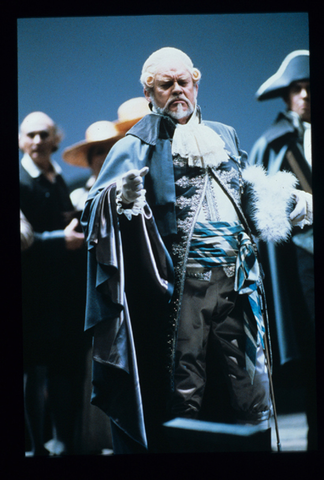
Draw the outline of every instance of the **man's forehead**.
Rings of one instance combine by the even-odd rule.
[[[296,81],[291,84],[293,86],[304,87],[308,87],[310,85],[310,81],[308,80],[302,80],[300,81]]]
[[[32,120],[25,123],[22,123],[21,128],[21,132],[27,134],[39,132],[53,132],[54,127],[55,126],[47,122],[41,121],[36,121]]]
[[[156,72],[156,77],[160,79],[168,79],[176,77],[187,78],[191,76],[190,72],[189,71],[183,64],[165,63],[166,64],[161,64],[158,68]]]
[[[34,113],[27,116],[23,121],[20,128],[21,131],[27,134],[29,133],[36,132],[46,131],[48,132],[53,131],[54,127],[54,123],[52,119],[46,115],[41,113]]]

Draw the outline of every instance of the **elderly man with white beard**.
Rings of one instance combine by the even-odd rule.
[[[282,172],[270,180],[261,168],[248,166],[246,153],[240,149],[238,138],[234,129],[218,122],[205,121],[197,103],[198,85],[202,75],[186,54],[175,48],[167,47],[154,52],[143,65],[141,79],[146,99],[150,102],[152,113],[143,118],[112,148],[90,193],[81,218],[88,245],[88,279],[86,325],[94,334],[93,393],[92,402],[104,410],[111,419],[115,453],[156,452],[171,451],[161,425],[170,418],[180,417],[226,423],[261,425],[268,430],[272,411],[265,351],[269,343],[261,273],[254,236],[277,243],[288,239],[292,225],[310,223],[310,196],[296,192],[294,175]]]

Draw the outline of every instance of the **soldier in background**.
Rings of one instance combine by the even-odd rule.
[[[313,225],[306,226],[302,230],[294,228],[289,242],[277,246],[260,242],[259,247],[262,263],[266,274],[265,285],[273,334],[274,353],[278,352],[280,368],[276,372],[286,385],[293,387],[303,385],[306,393],[305,403],[308,425],[308,449],[317,449],[316,406],[315,340],[314,264],[313,249]],[[280,171],[289,171],[295,174],[299,182],[298,189],[312,194],[311,118],[311,104],[309,62],[309,50],[297,50],[290,53],[283,61],[277,72],[261,85],[256,94],[257,101],[264,101],[280,97],[284,100],[285,110],[279,113],[275,121],[256,142],[252,149],[249,159],[251,164],[264,166],[270,176]]]

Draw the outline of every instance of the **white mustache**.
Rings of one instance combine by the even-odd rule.
[[[175,96],[169,99],[166,104],[164,108],[165,109],[167,109],[171,103],[175,102],[173,101],[177,101],[179,100],[184,101],[189,107],[188,100],[181,95],[177,96]]]

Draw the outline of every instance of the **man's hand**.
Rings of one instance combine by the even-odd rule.
[[[296,205],[293,211],[291,212],[290,217],[293,226],[299,226],[302,228],[306,225],[311,225],[313,221],[312,196],[312,195],[303,191],[296,190],[294,193],[294,197],[296,201]]]
[[[66,247],[69,250],[75,250],[81,248],[84,243],[84,234],[76,231],[75,230],[79,223],[78,219],[74,218],[72,220],[64,230]]]
[[[143,177],[148,173],[149,169],[148,167],[144,167],[140,170],[136,170],[136,169],[128,171],[122,178],[122,185],[121,189],[122,193],[122,199],[123,203],[129,204],[134,202],[139,196],[140,198],[140,193],[143,188]]]

